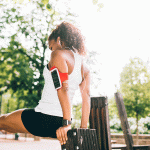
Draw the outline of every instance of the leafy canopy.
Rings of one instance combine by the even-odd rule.
[[[41,2],[38,0],[31,0],[27,2],[19,0],[18,2],[17,0],[13,2],[3,2],[1,6],[2,14],[2,19],[0,25],[0,38],[1,42],[0,51],[0,77],[1,79],[0,84],[0,88],[1,94],[7,93],[7,92],[11,93],[11,97],[15,96],[17,103],[24,101],[24,107],[32,108],[36,106],[41,97],[41,95],[44,83],[43,74],[43,70],[46,64],[50,60],[50,55],[47,43],[47,39],[50,33],[58,23],[62,21],[63,17],[65,17],[65,21],[70,20],[69,16],[73,16],[71,13],[61,14],[57,11],[56,11],[54,6],[49,1],[43,0]],[[23,107],[22,102],[20,107]]]
[[[137,117],[137,115],[139,120],[142,117],[146,117],[150,112],[150,75],[148,72],[148,70],[146,64],[139,58],[133,58],[135,59],[130,59],[130,63],[125,66],[120,76],[120,88],[121,92],[123,95],[124,99],[124,103],[126,107],[127,113],[129,117]]]

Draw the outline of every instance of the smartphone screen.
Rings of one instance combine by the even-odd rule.
[[[51,73],[54,84],[55,88],[57,89],[61,88],[61,84],[60,79],[58,73],[58,72],[55,68],[54,71],[53,69]]]

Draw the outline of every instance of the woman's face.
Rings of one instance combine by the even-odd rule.
[[[62,49],[62,46],[60,42],[60,38],[58,37],[56,42],[53,38],[52,40],[48,42],[49,46],[49,49],[53,51],[55,50],[59,50]]]

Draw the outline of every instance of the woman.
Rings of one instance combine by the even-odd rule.
[[[43,74],[45,79],[45,83],[41,99],[38,105],[35,109],[21,109],[13,112],[9,114],[4,115],[0,117],[0,129],[3,130],[14,133],[28,133],[32,134],[36,136],[47,137],[51,137],[56,138],[56,136],[62,145],[66,143],[67,139],[67,132],[71,127],[71,113],[72,101],[75,91],[79,86],[81,91],[82,99],[82,109],[81,128],[87,128],[90,110],[90,72],[87,67],[83,64],[81,56],[85,54],[85,49],[84,40],[80,32],[76,27],[71,24],[67,22],[62,22],[51,34],[48,39],[49,48],[52,50],[50,61],[44,69]]]

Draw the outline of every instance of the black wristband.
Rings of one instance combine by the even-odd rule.
[[[73,124],[72,123],[72,121],[66,120],[63,119],[62,125],[65,126]]]

